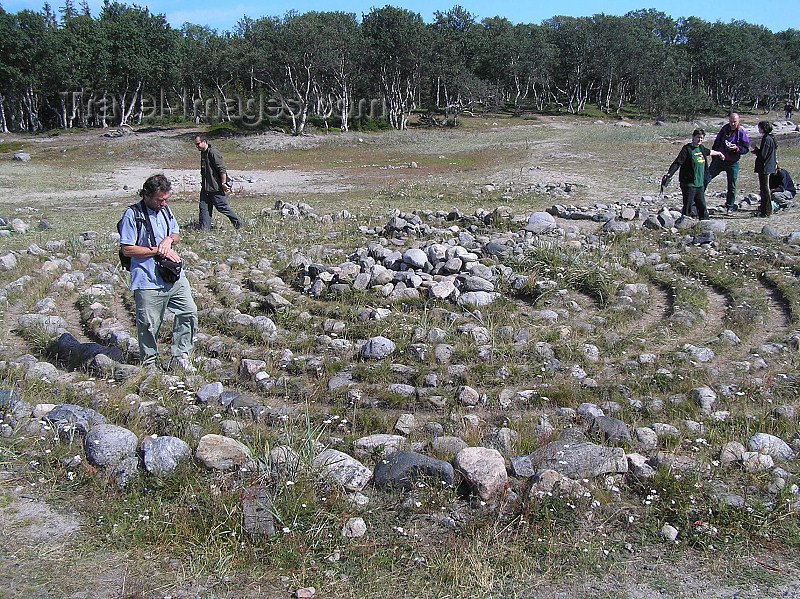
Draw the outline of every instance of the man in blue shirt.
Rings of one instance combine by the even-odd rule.
[[[141,359],[144,365],[156,365],[158,361],[157,337],[166,308],[175,314],[170,358],[166,368],[179,367],[187,371],[194,371],[190,358],[197,321],[197,308],[192,296],[191,289],[184,273],[173,283],[165,282],[158,270],[155,258],[161,256],[180,263],[181,259],[172,247],[180,241],[179,225],[166,204],[171,194],[171,183],[162,173],[147,179],[139,193],[142,200],[138,205],[141,210],[138,224],[136,210],[130,207],[124,213],[120,227],[120,244],[123,255],[130,258],[130,288],[135,297],[137,333]],[[151,241],[148,228],[141,218],[148,219],[152,227],[155,245]]]

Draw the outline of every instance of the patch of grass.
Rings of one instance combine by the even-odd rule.
[[[0,144],[0,153],[8,153],[15,152],[25,149],[25,144],[20,141],[2,141]]]

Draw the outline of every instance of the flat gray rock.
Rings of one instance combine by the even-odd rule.
[[[342,452],[332,449],[326,449],[313,459],[312,465],[326,478],[341,486],[346,490],[353,492],[362,490],[372,477],[372,472],[356,459]]]
[[[252,462],[252,455],[248,447],[235,439],[215,434],[207,434],[200,439],[194,456],[208,468],[223,471],[250,466]]]
[[[757,433],[751,437],[747,444],[750,451],[762,453],[768,455],[774,459],[779,459],[786,460],[792,458],[794,453],[791,447],[784,441],[776,436],[765,433]]]
[[[548,444],[534,452],[530,457],[534,466],[540,469],[551,469],[574,479],[591,478],[608,473],[624,473],[628,471],[628,466],[624,450],[620,448],[608,448],[588,442],[571,442],[559,440]]]
[[[353,443],[354,452],[360,456],[380,455],[384,456],[400,450],[405,446],[406,440],[404,436],[400,435],[377,433],[356,439]]]
[[[397,451],[380,460],[375,468],[373,476],[376,487],[386,489],[411,490],[418,481],[430,481],[435,485],[442,483],[452,487],[454,480],[454,470],[450,463],[410,451]]]
[[[495,292],[477,291],[470,291],[461,294],[456,302],[461,306],[481,307],[487,306],[500,297],[500,294]]]
[[[535,234],[539,234],[556,228],[556,222],[554,217],[550,214],[546,212],[534,212],[528,219],[528,221],[524,229]]]
[[[366,359],[382,360],[392,354],[396,349],[395,343],[389,339],[382,336],[378,336],[370,339],[365,343],[361,350],[361,356]]]
[[[243,516],[243,527],[247,533],[254,537],[273,537],[276,533],[274,524],[273,509],[268,486],[257,485],[248,488],[243,492],[240,504],[242,508]]]
[[[69,404],[65,404],[56,407],[47,414],[45,418],[53,423],[54,427],[59,431],[59,435],[62,441],[69,442],[78,436],[85,436],[88,431],[94,426],[102,424],[106,424],[107,420],[103,415],[90,408],[83,407]]]

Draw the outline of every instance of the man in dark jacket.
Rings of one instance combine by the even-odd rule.
[[[796,189],[793,181],[789,173],[777,163],[775,172],[770,175],[769,179],[769,183],[772,199],[782,210],[788,208],[794,205],[792,201],[796,194]]]
[[[662,180],[662,187],[667,185],[674,174],[679,169],[679,182],[683,197],[682,216],[690,216],[694,210],[701,220],[709,219],[704,193],[707,165],[706,160],[708,156],[719,157],[724,157],[723,153],[708,149],[702,145],[706,132],[702,129],[694,129],[691,143],[684,145],[670,167],[667,173]]]
[[[211,147],[205,136],[195,136],[195,145],[201,154],[201,187],[199,209],[199,223],[200,229],[206,231],[210,230],[213,213],[215,206],[220,213],[229,218],[236,230],[242,226],[242,221],[230,207],[227,202],[225,190],[228,186],[227,173],[224,161],[221,155],[216,149]]]
[[[721,128],[716,137],[712,149],[723,154],[724,158],[714,158],[706,174],[705,187],[707,187],[711,180],[724,171],[727,176],[727,189],[725,207],[728,211],[737,209],[735,202],[736,196],[736,184],[738,176],[740,157],[748,152],[750,143],[748,136],[740,124],[740,116],[736,113],[731,113],[728,123]]]

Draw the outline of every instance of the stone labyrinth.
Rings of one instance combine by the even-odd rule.
[[[187,230],[180,248],[200,312],[193,372],[147,371],[139,367],[131,297],[116,259],[118,236],[89,230],[75,239],[54,239],[0,256],[0,285],[5,333],[0,351],[2,435],[32,459],[43,446],[22,441],[42,439],[84,448],[71,461],[58,463],[59,476],[74,476],[88,460],[95,476],[123,490],[143,476],[170,476],[180,465],[242,481],[250,490],[241,498],[243,526],[252,534],[274,535],[280,528],[265,505],[279,500],[274,481],[302,470],[335,486],[357,511],[379,500],[385,489],[409,492],[430,479],[459,489],[452,505],[430,509],[442,526],[458,529],[472,517],[469,508],[494,509],[512,518],[554,490],[604,503],[630,502],[636,518],[645,508],[632,491],[660,472],[692,472],[713,502],[744,511],[753,503],[798,505],[798,351],[800,347],[800,231],[783,236],[737,232],[720,219],[698,222],[682,217],[659,199],[647,198],[633,205],[559,207],[521,215],[505,205],[473,212],[396,211],[374,226],[358,223],[349,213],[321,214],[308,205],[280,203],[251,220],[243,231],[206,234]],[[661,535],[670,540],[716,535],[715,529],[686,529],[686,521],[662,521]],[[351,517],[340,534],[356,538],[370,529],[369,517]],[[19,221],[7,235],[24,235],[36,224]],[[162,352],[167,346],[168,320],[162,329]]]

